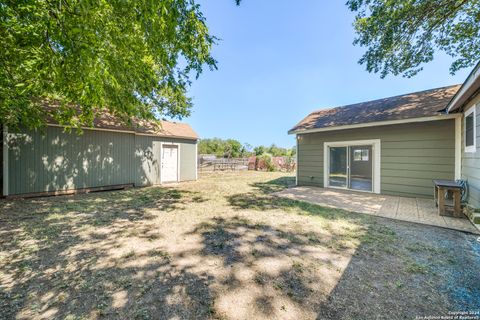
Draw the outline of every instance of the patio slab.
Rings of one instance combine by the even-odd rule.
[[[480,231],[466,218],[456,218],[438,215],[433,199],[412,198],[374,194],[335,189],[301,186],[286,189],[274,194],[277,196],[295,200],[299,200],[327,207],[339,209],[405,221],[453,229],[472,233],[480,235]]]

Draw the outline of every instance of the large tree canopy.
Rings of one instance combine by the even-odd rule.
[[[63,124],[77,126],[90,124],[99,108],[106,107],[113,113],[124,119],[130,119],[134,117],[151,118],[163,115],[182,118],[190,113],[191,102],[185,93],[192,77],[199,76],[204,66],[215,68],[215,62],[210,53],[215,40],[209,33],[199,6],[191,0],[0,0],[0,119],[5,125],[36,127],[42,125],[44,114],[43,101],[54,100],[64,107],[58,108],[55,117]]]
[[[354,25],[358,36],[353,43],[367,48],[366,52],[362,57],[359,62],[366,65],[366,69],[370,72],[380,73],[382,78],[389,74],[411,77],[421,71],[424,63],[433,60],[435,51],[440,50],[455,58],[450,70],[452,74],[460,69],[474,65],[480,58],[480,0],[347,0],[347,7],[357,14]]]

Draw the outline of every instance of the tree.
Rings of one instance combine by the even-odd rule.
[[[292,157],[296,156],[297,149],[296,146],[291,147],[293,148],[287,150],[287,152],[286,156]]]
[[[202,139],[198,144],[198,153],[201,154],[213,154],[219,156],[223,156],[224,152],[224,147],[222,139],[214,138],[212,139]]]
[[[213,138],[209,139],[201,139],[198,145],[198,154],[213,154],[219,157],[233,158],[246,157],[252,155],[260,156],[265,154],[276,157],[279,156],[286,156],[290,157],[294,156],[296,152],[295,147],[288,149],[279,147],[273,144],[269,147],[262,146],[258,146],[252,149],[251,145],[246,142],[243,146],[238,140],[232,139],[228,139],[224,140],[219,138]]]
[[[472,66],[480,60],[480,0],[348,0],[347,5],[351,11],[356,12],[354,25],[357,35],[354,44],[368,48],[358,63],[364,64],[369,72],[379,73],[382,78],[389,74],[411,77],[421,71],[423,64],[433,60],[435,51],[439,50],[446,53],[455,59],[450,68],[452,75],[460,69]]]
[[[273,144],[269,147],[268,147],[266,152],[271,155],[274,156],[280,156],[283,152],[282,148],[277,147],[275,144]]]
[[[265,154],[268,154],[274,157],[277,157],[286,156],[290,157],[295,155],[296,151],[295,146],[291,149],[290,149],[279,147],[274,144],[273,143],[270,147],[260,146],[258,146],[253,149],[253,153],[258,156]]]
[[[198,149],[199,154],[213,154],[219,157],[234,158],[243,157],[247,155],[245,149],[240,142],[234,139],[229,139],[225,140],[217,138],[210,139],[203,139],[199,142]]]
[[[263,146],[258,146],[254,148],[254,152],[256,156],[259,156],[264,154],[265,152],[266,154],[266,148]]]
[[[267,153],[268,153],[275,157],[284,156],[292,156],[292,153],[294,156],[293,149],[289,149],[280,147],[278,147],[274,144],[273,144],[267,149]]]
[[[110,1],[60,0],[56,1],[36,0],[1,0],[0,6],[0,118],[2,123],[14,127],[22,125],[33,128],[42,125],[45,113],[42,103],[53,100],[61,105],[52,116],[62,124],[73,126],[91,125],[95,114],[105,108],[127,122],[132,118],[153,119],[161,116],[180,117],[190,115],[191,101],[186,92],[192,77],[198,77],[206,65],[212,70],[217,67],[210,51],[216,39],[210,35],[199,5],[193,0],[140,0]]]
[[[233,139],[229,139],[225,141],[225,144],[224,157],[231,158],[237,158],[242,156],[242,144],[238,141]]]

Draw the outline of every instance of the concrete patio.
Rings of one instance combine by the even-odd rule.
[[[432,199],[412,198],[374,194],[334,189],[301,186],[290,188],[274,194],[280,197],[291,199],[304,201],[322,206],[389,218],[394,219],[453,229],[478,234],[480,234],[480,232],[466,217],[463,219],[439,215]]]

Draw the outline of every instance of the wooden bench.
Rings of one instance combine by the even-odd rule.
[[[461,192],[463,187],[460,184],[453,180],[433,180],[434,186],[434,197],[435,203],[438,208],[439,215],[447,215],[447,208],[451,210],[453,209],[453,217],[464,217],[461,208]],[[446,192],[451,192],[453,196],[453,205],[447,204],[445,200],[445,196]]]

